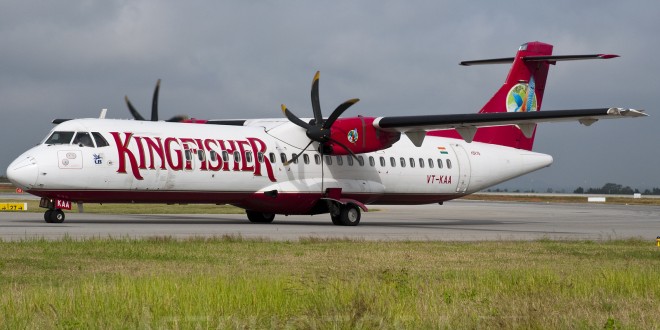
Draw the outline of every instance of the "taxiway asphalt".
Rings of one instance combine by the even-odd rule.
[[[328,215],[304,216],[277,216],[272,224],[251,224],[244,215],[120,215],[67,213],[66,221],[61,224],[50,224],[43,221],[43,213],[0,213],[0,239],[7,241],[34,238],[58,239],[63,237],[78,238],[131,238],[165,236],[176,238],[238,236],[246,238],[262,238],[270,240],[298,240],[302,238],[340,238],[371,240],[434,240],[457,241],[563,239],[570,240],[601,240],[638,238],[655,242],[656,237],[660,235],[660,207],[623,205],[519,203],[464,201],[450,201],[442,205],[402,206],[370,206],[380,211],[363,213],[360,225],[356,227],[333,226]]]

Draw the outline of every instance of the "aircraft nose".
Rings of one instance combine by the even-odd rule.
[[[27,190],[32,188],[36,183],[38,175],[38,168],[37,163],[35,158],[30,156],[21,156],[12,162],[7,169],[7,178],[14,184],[19,187]]]

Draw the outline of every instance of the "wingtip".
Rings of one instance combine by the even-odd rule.
[[[286,113],[287,109],[286,105],[285,104],[281,104],[281,109],[283,113]]]

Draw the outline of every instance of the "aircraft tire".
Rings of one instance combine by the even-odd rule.
[[[343,225],[343,223],[341,219],[341,212],[340,214],[334,215],[331,214],[331,219],[333,224],[336,225]]]
[[[248,218],[250,222],[255,223],[270,223],[274,220],[275,214],[269,213],[256,212],[254,211],[246,210],[246,213]]]
[[[342,207],[341,211],[340,216],[341,225],[348,226],[356,226],[359,224],[361,216],[360,208],[354,204],[347,204]]]
[[[53,210],[50,214],[51,223],[63,223],[65,219],[65,215],[63,211],[60,209],[55,209],[57,210]]]
[[[52,221],[51,216],[54,210],[46,210],[44,214],[44,220],[48,223],[52,223]]]

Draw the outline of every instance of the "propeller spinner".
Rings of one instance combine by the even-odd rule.
[[[357,158],[353,152],[346,146],[331,137],[331,129],[336,120],[350,107],[360,100],[356,98],[347,100],[338,106],[331,114],[328,118],[324,121],[320,107],[319,94],[319,80],[320,72],[317,71],[312,82],[311,95],[311,100],[314,119],[308,123],[302,120],[294,114],[283,104],[281,106],[283,113],[290,121],[306,130],[306,135],[310,141],[301,152],[290,160],[285,165],[289,164],[300,156],[314,141],[320,143],[319,150],[321,154],[332,153],[332,151],[326,143],[331,142],[340,146],[349,152],[353,157]]]

